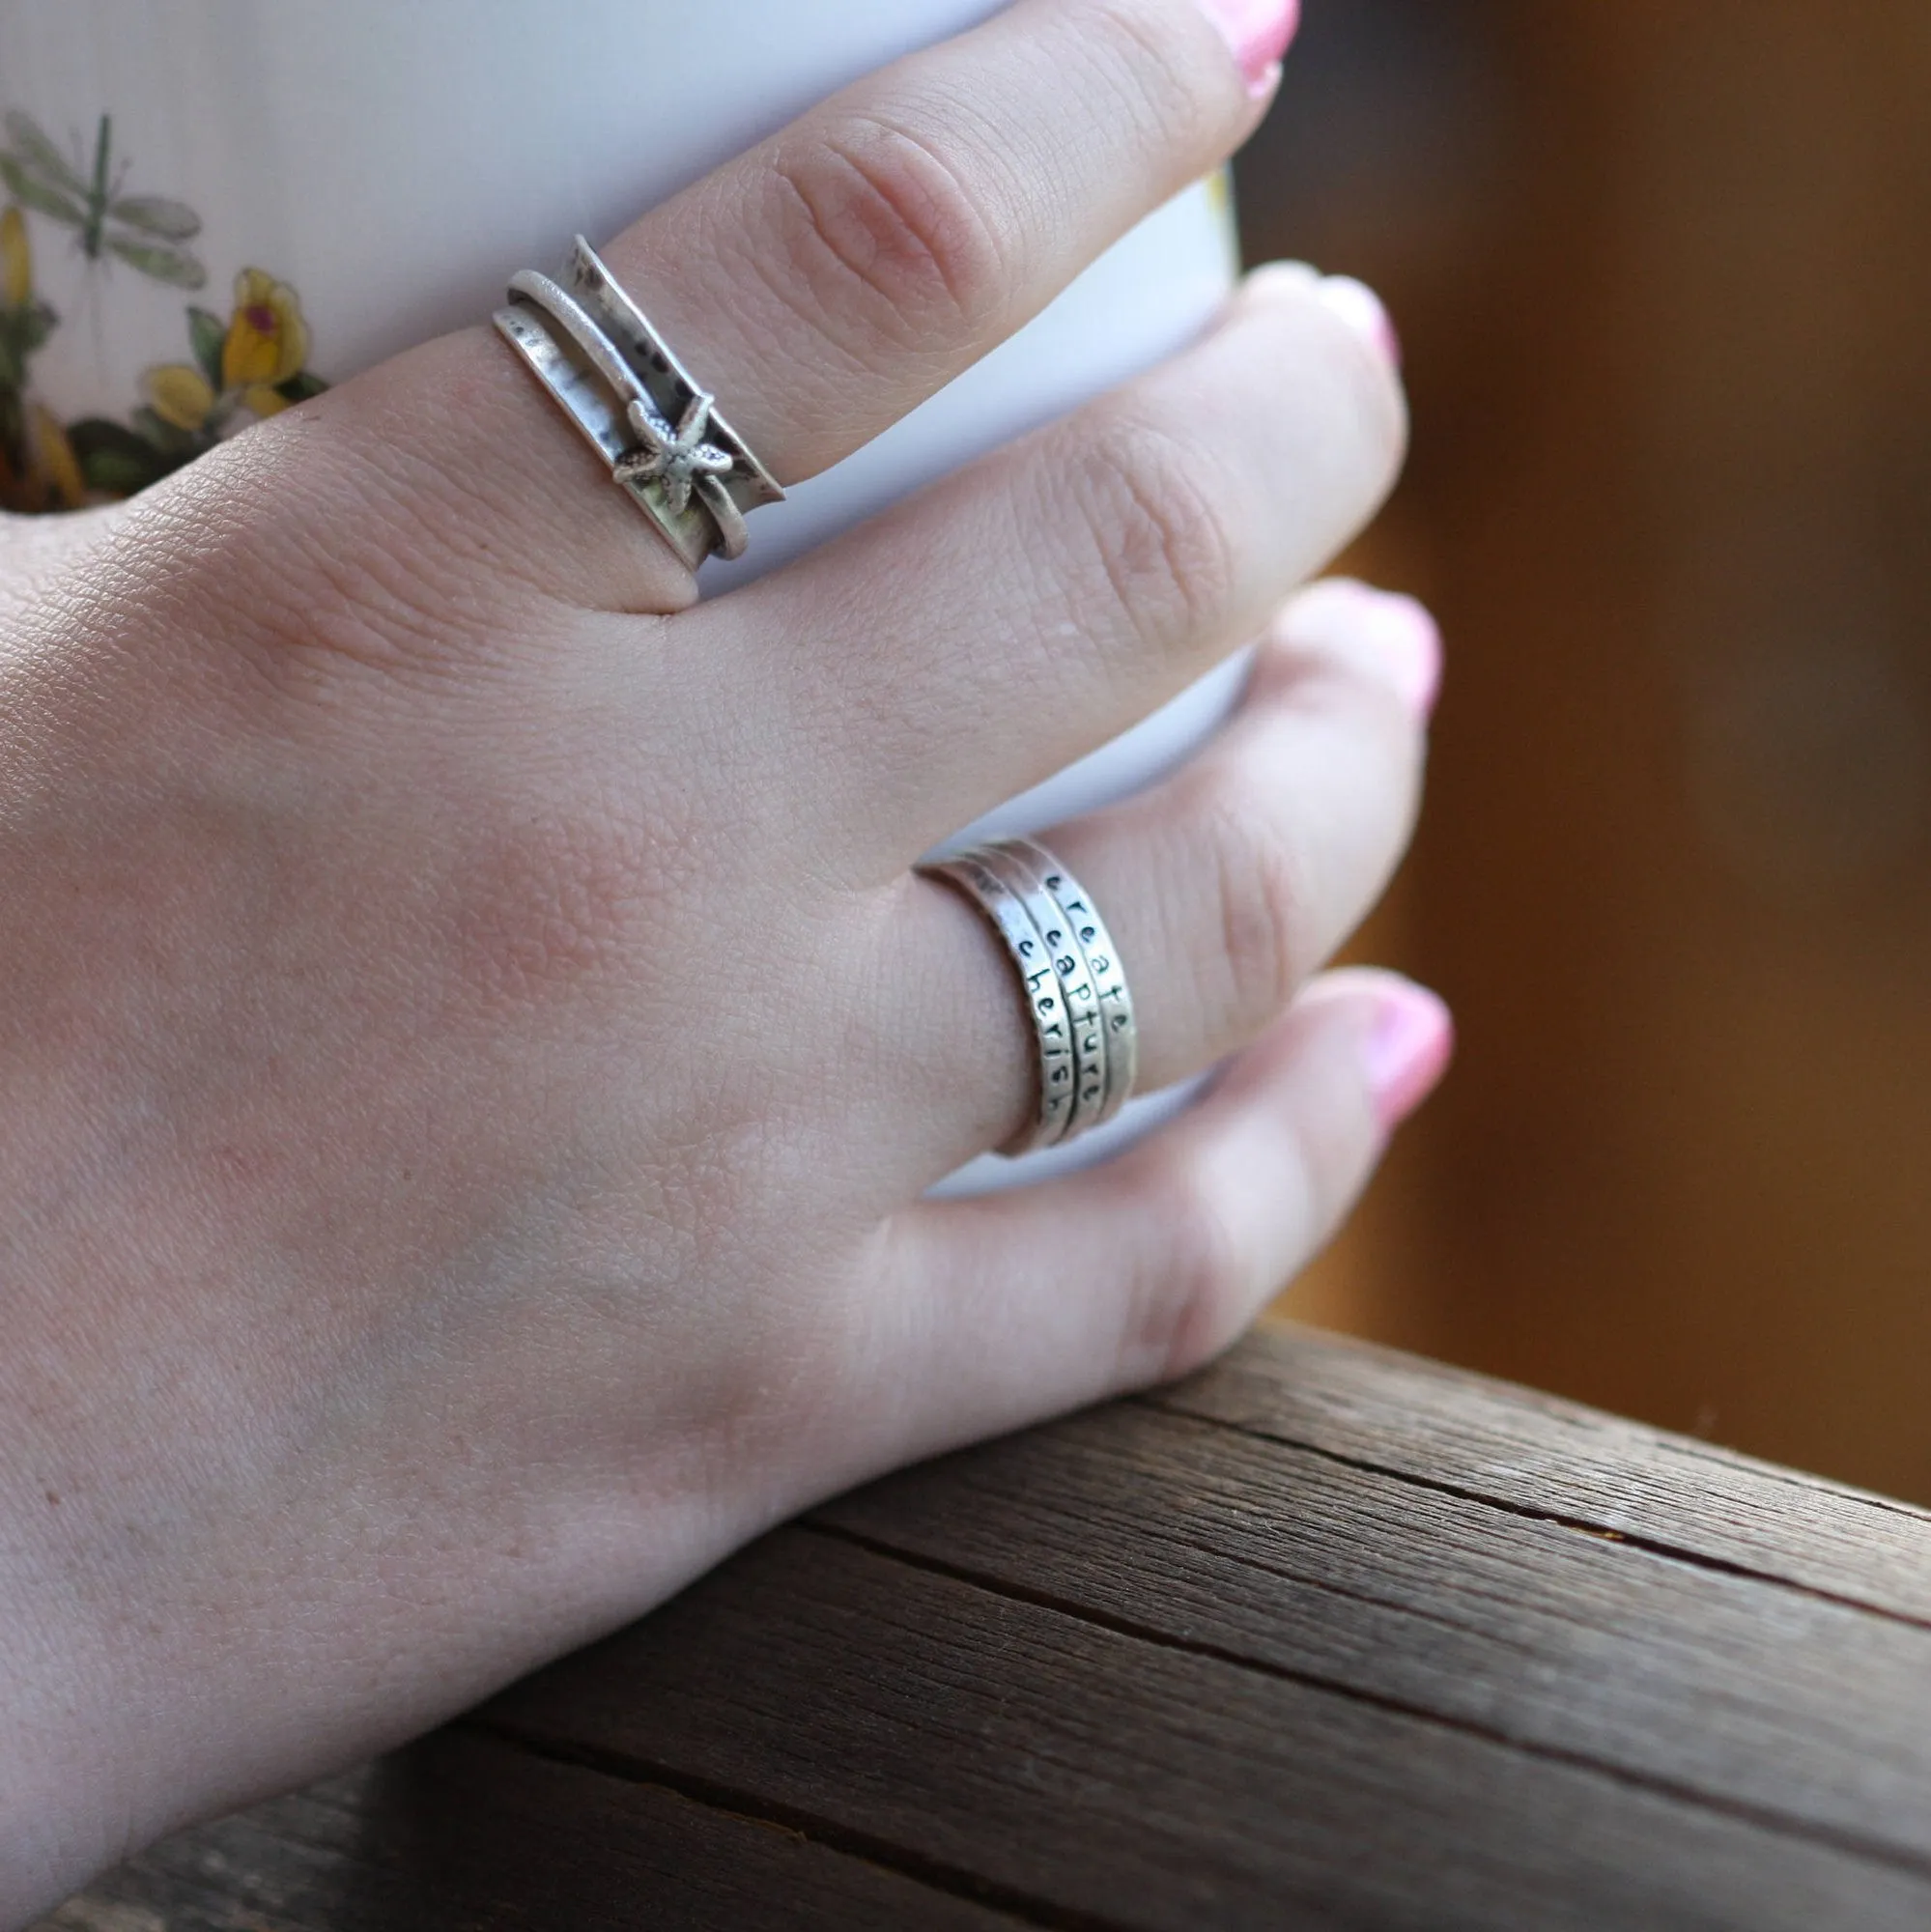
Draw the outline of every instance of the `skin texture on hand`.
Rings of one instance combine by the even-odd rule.
[[[1418,609],[1348,584],[1290,596],[1375,509],[1401,459],[1397,375],[1358,301],[1306,270],[1273,270],[1183,356],[747,590],[705,605],[501,345],[480,327],[425,347],[238,438],[128,507],[0,535],[0,1923],[23,1918],[154,1835],[394,1744],[552,1656],[638,1615],[787,1513],[894,1464],[1189,1369],[1228,1342],[1330,1230],[1447,1054],[1439,1005],[1387,975],[1313,976],[1379,892],[1408,835],[1438,657]],[[607,251],[618,275],[648,275],[672,340],[705,340],[734,420],[788,482],[834,462],[1015,327],[1121,230],[1244,136],[1260,108],[1214,23],[1173,0],[1026,0],[978,33],[876,76],[643,219]],[[1008,966],[970,906],[910,867],[932,840],[1108,737],[1254,638],[1263,643],[1248,706],[1216,747],[1153,793],[1050,835],[1103,907],[1135,980],[1150,1086],[1233,1059],[1207,1103],[1114,1164],[1000,1203],[922,1203],[927,1185],[1012,1133],[1033,1079]]]

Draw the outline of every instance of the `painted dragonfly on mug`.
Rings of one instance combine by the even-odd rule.
[[[111,116],[102,113],[99,121],[91,175],[77,156],[71,161],[32,116],[15,108],[3,117],[8,145],[0,154],[0,179],[20,205],[76,231],[81,251],[91,264],[112,256],[158,282],[189,290],[199,290],[207,281],[207,269],[185,245],[201,232],[201,218],[182,202],[161,196],[121,193],[127,167],[114,168]]]

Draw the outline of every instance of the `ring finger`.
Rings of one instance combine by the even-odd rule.
[[[1260,1036],[1373,906],[1406,843],[1417,803],[1426,724],[1439,672],[1439,637],[1416,603],[1338,580],[1315,586],[1290,604],[1258,654],[1253,684],[1241,713],[1203,756],[1152,791],[1048,833],[1044,839],[1103,913],[1131,980],[1138,1018],[1141,1090],[1155,1091],[1208,1067]],[[915,956],[897,963],[898,982],[924,987],[912,1038],[888,1043],[900,1063],[946,1056],[918,1086],[972,1097],[934,1128],[929,1159],[936,1171],[1007,1139],[1034,1106],[1034,1049],[1015,1004],[1012,969],[986,924],[959,894],[923,878],[910,888],[923,903],[891,923]]]

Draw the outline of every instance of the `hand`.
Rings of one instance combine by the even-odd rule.
[[[1404,440],[1398,381],[1365,291],[1284,269],[1255,276],[1209,337],[1170,364],[776,576],[709,604],[486,327],[435,342],[236,440],[127,508],[5,535],[11,586],[0,596],[0,1231],[6,1344],[0,1371],[0,1921],[31,1912],[154,1835],[387,1746],[650,1606],[788,1512],[889,1466],[1189,1369],[1228,1342],[1327,1233],[1446,1054],[1439,1007],[1386,975],[1307,979],[1377,895],[1407,835],[1434,671],[1433,632],[1415,606],[1341,583],[1285,600],[1373,512]],[[1009,333],[1132,221],[1220,160],[1261,112],[1221,34],[1185,0],[1026,0],[978,32],[874,77],[645,217],[605,252],[786,482],[835,463]],[[1111,736],[1255,636],[1265,637],[1246,711],[1204,757],[1154,793],[1049,835],[1104,908],[1135,980],[1149,1090],[1239,1054],[1204,1105],[1117,1162],[1017,1197],[940,1206],[922,1191],[1026,1118],[1034,1073],[1009,967],[972,907],[910,867],[939,838]]]

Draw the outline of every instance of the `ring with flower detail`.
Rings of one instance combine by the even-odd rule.
[[[571,257],[568,287],[529,270],[511,279],[509,304],[496,313],[495,325],[610,467],[612,478],[646,515],[684,562],[695,570],[713,551],[734,559],[747,548],[746,515],[750,510],[783,499],[784,492],[716,409],[715,398],[696,384],[581,235]]]

